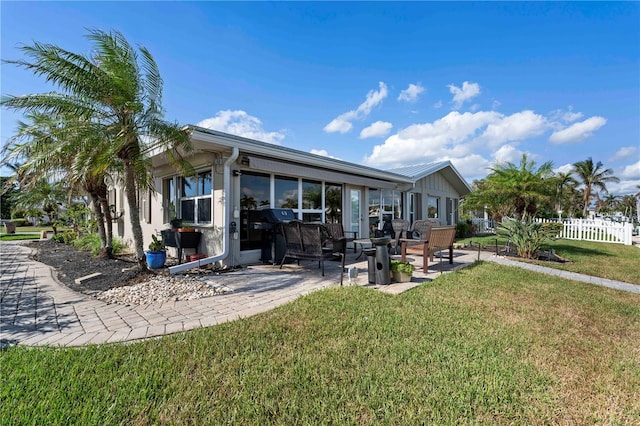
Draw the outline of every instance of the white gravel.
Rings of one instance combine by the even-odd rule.
[[[145,282],[129,286],[114,288],[100,293],[96,295],[98,299],[110,304],[135,305],[141,305],[174,301],[192,300],[232,292],[231,288],[218,284],[208,276],[168,276],[160,275],[152,278]]]

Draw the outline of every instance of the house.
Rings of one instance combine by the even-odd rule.
[[[140,196],[140,213],[145,245],[151,240],[151,235],[169,227],[170,220],[176,217],[196,228],[202,235],[198,251],[230,265],[259,263],[264,234],[252,225],[260,220],[260,210],[266,208],[292,208],[300,221],[342,222],[345,231],[356,231],[360,237],[369,235],[387,219],[402,218],[411,221],[429,217],[439,219],[443,225],[458,223],[458,200],[472,190],[449,161],[385,171],[194,126],[188,126],[194,151],[189,160],[196,171],[195,176],[185,177],[178,173],[162,153],[151,157],[156,190]],[[130,229],[124,221],[129,219],[121,190],[112,193],[111,203],[117,215],[122,213],[115,231],[124,241],[133,241]]]

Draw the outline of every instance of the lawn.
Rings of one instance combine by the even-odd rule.
[[[527,261],[540,265],[563,270],[635,284],[640,284],[640,270],[638,266],[640,259],[640,248],[633,246],[627,246],[620,244],[558,239],[542,245],[544,250],[553,249],[559,255],[570,261],[565,263],[542,261]],[[471,244],[475,247],[479,245],[488,250],[495,250],[496,243],[502,249],[505,245],[507,240],[503,237],[493,236],[475,237],[457,240],[455,242]]]
[[[488,263],[479,263],[395,297],[361,287],[336,287],[313,293],[265,314],[204,329],[133,344],[123,344],[74,349],[28,349],[15,346],[0,352],[0,416],[3,424],[419,424],[636,424],[640,415],[640,346],[640,296]]]

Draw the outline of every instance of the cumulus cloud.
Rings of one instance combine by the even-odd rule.
[[[593,134],[593,132],[605,125],[607,121],[605,118],[598,116],[594,116],[580,122],[575,123],[561,130],[554,131],[549,138],[549,142],[556,144],[562,144],[582,141]]]
[[[524,152],[517,149],[514,145],[510,144],[506,144],[501,147],[496,151],[493,154],[494,159],[496,164],[501,163],[517,163],[521,159]]]
[[[388,90],[386,84],[383,82],[379,82],[379,91],[372,90],[368,92],[365,101],[355,110],[351,110],[336,117],[324,127],[324,131],[328,133],[335,133],[333,132],[345,133],[349,132],[353,126],[351,122],[357,119],[361,119],[369,115],[374,107],[380,104],[388,95]]]
[[[419,95],[425,91],[424,87],[419,83],[417,84],[409,84],[407,89],[401,91],[397,99],[399,101],[403,101],[412,102],[416,101]]]
[[[463,103],[471,99],[480,94],[480,87],[478,83],[471,83],[467,81],[464,81],[461,88],[456,86],[453,84],[448,85],[450,93],[454,95],[452,101],[454,105],[454,109],[459,109]]]
[[[639,148],[635,147],[621,147],[610,160],[611,161],[623,160],[635,155]]]
[[[635,163],[629,165],[625,167],[624,168],[618,177],[624,179],[640,179],[640,160]]]
[[[555,173],[568,173],[573,172],[574,168],[573,164],[571,163],[567,164],[566,164],[559,167],[554,170]]]
[[[392,123],[388,122],[380,121],[376,121],[369,126],[363,129],[360,133],[360,139],[364,139],[374,137],[379,137],[386,136],[389,132],[393,126]]]
[[[239,136],[275,144],[279,144],[284,139],[286,135],[285,131],[269,132],[264,129],[261,121],[256,117],[252,116],[241,110],[222,110],[217,113],[215,117],[205,119],[196,124],[198,126],[227,133]]]
[[[529,110],[525,110],[502,118],[488,125],[482,136],[492,147],[505,142],[521,140],[540,135],[546,131],[548,127],[546,119],[544,117]]]
[[[366,158],[366,162],[373,165],[387,165],[405,162],[416,162],[416,160],[432,161],[436,158],[445,155],[461,156],[469,153],[469,149],[464,144],[490,123],[497,121],[501,118],[501,114],[490,111],[482,111],[474,113],[467,112],[463,113],[453,111],[443,117],[430,123],[412,125],[387,138],[383,144],[375,146],[371,155]]]

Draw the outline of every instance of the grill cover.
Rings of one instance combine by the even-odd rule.
[[[261,219],[263,222],[272,223],[286,222],[297,219],[292,209],[265,209],[261,211]]]

